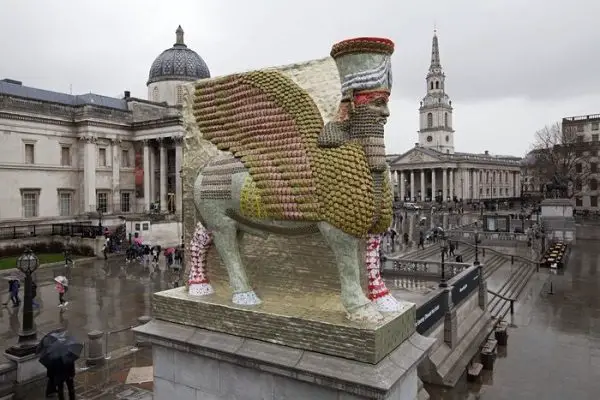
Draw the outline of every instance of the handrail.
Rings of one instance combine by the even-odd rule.
[[[506,254],[501,252],[497,250],[486,246],[478,245],[477,247],[480,249],[488,251],[504,257],[509,257],[507,258],[513,257],[517,259],[519,259],[525,262],[536,265],[538,264],[538,261],[532,260],[526,257],[518,255]],[[469,242],[462,241],[458,240],[452,240],[455,242],[462,244],[467,245],[475,249],[475,245]]]
[[[107,360],[111,358],[111,356],[109,350],[109,337],[114,334],[125,332],[130,330],[136,327],[138,325],[131,325],[131,326],[123,328],[122,328],[104,333],[105,345],[104,349],[105,353],[104,358]],[[132,351],[136,351],[139,349],[135,346],[134,346],[129,350]]]
[[[511,302],[510,303],[510,312],[512,316],[514,313],[514,301],[515,303],[516,299],[506,297],[489,289],[486,291],[496,297],[500,298],[502,300]]]

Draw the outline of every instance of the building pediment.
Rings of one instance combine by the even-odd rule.
[[[400,156],[391,163],[391,166],[412,164],[419,163],[439,162],[441,159],[421,149],[417,148],[414,148]]]

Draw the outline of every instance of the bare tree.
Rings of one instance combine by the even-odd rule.
[[[543,128],[535,133],[533,148],[528,157],[528,173],[537,184],[541,186],[540,190],[545,193],[545,197],[573,197],[576,191],[580,190],[586,180],[589,173],[589,157],[584,146],[592,143],[585,143],[579,139],[575,129],[563,129],[562,124],[558,122]]]

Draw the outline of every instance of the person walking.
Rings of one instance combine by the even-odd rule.
[[[419,239],[418,248],[420,248],[424,250],[424,236],[423,231],[420,231],[419,234]]]
[[[58,396],[59,400],[65,400],[64,391],[64,387],[66,383],[68,395],[69,400],[75,400],[74,378],[75,374],[75,366],[74,362],[68,362],[60,365],[54,373],[53,379],[55,383]]]
[[[449,246],[449,255],[454,256],[455,256],[454,250],[455,252],[455,247],[454,242],[450,241]]]
[[[65,294],[66,294],[68,290],[68,286],[64,284],[64,280],[63,282],[56,280],[56,289],[59,295],[59,303],[58,307],[60,308],[64,308],[68,305],[68,301],[65,300]]]
[[[10,301],[12,302],[13,306],[13,307],[17,307],[20,305],[20,301],[19,294],[20,283],[18,279],[14,279],[10,281],[9,280],[9,285]]]

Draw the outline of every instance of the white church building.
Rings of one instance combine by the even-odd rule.
[[[18,222],[36,223],[70,221],[88,217],[99,212],[107,216],[148,212],[152,209],[158,212],[175,214],[181,211],[182,189],[180,175],[184,129],[181,115],[182,85],[198,79],[210,77],[209,69],[201,57],[184,43],[184,33],[180,26],[176,32],[175,44],[161,53],[152,64],[147,82],[148,99],[133,98],[127,90],[121,99],[92,94],[73,95],[34,88],[14,79],[0,79],[0,181],[3,185],[0,195],[0,224],[7,225]]]
[[[419,113],[420,128],[418,132],[418,140],[413,148],[401,155],[387,155],[397,200],[421,202],[462,200],[466,202],[516,198],[520,197],[521,186],[520,179],[520,157],[491,155],[487,150],[480,154],[456,152],[454,144],[453,113],[452,102],[446,92],[445,76],[440,60],[438,37],[434,32],[432,47],[431,63],[426,78],[426,94],[420,104]]]

